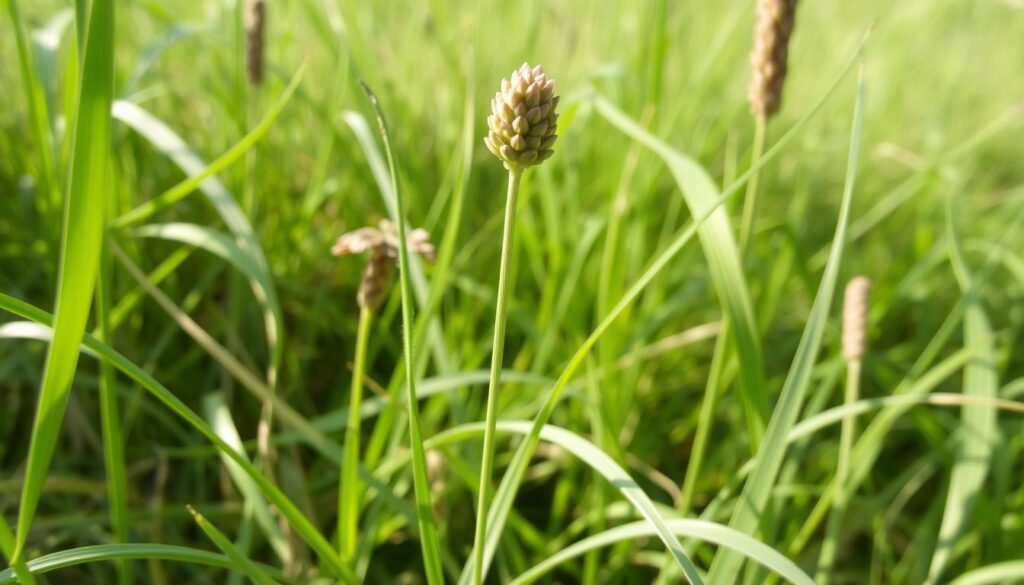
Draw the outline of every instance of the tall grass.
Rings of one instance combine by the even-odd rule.
[[[1012,3],[802,3],[790,44],[785,99],[770,124],[752,124],[746,101],[755,2],[596,2],[263,3],[260,89],[246,88],[240,2],[117,3],[76,3],[4,1],[0,76],[9,98],[0,110],[0,359],[0,555],[0,582],[470,583],[476,571],[488,583],[810,583],[997,583],[1021,580],[1024,367],[1019,356],[1024,288],[1021,88],[1024,54],[1008,50],[1024,36],[1024,21]],[[561,103],[556,156],[521,177],[514,240],[501,250],[503,172],[482,146],[490,83],[526,59],[557,73]],[[328,252],[338,235],[383,219],[433,232],[439,257],[431,267],[401,250],[399,283],[368,320],[354,301],[361,263],[336,261]],[[856,273],[871,277],[870,349],[845,387],[835,288]],[[491,374],[493,315],[505,298],[504,355]],[[496,482],[481,532],[473,525],[482,472]],[[481,470],[481,447],[490,441],[493,468]],[[373,86],[380,101],[364,99],[359,80]],[[860,83],[846,72],[863,62]]]

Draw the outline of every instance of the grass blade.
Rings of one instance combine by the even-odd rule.
[[[756,534],[786,452],[786,437],[794,425],[799,414],[823,336],[834,294],[846,238],[846,232],[857,171],[861,132],[863,124],[864,81],[862,68],[858,85],[857,98],[854,111],[846,181],[844,187],[840,213],[829,258],[802,337],[765,435],[765,439],[759,451],[756,465],[739,498],[739,502],[730,521],[730,526],[744,533]],[[708,575],[709,583],[731,583],[739,573],[743,559],[730,551],[719,551]]]
[[[188,196],[198,188],[202,189],[207,181],[239,159],[255,145],[271,127],[295,93],[307,68],[304,64],[295,74],[281,95],[258,124],[236,144],[209,165],[204,165],[191,151],[180,138],[150,114],[134,103],[120,100],[114,104],[114,116],[148,138],[156,146],[174,160],[189,176],[180,183],[113,221],[112,227],[122,228],[142,221]],[[215,206],[226,201],[211,194],[211,201]],[[176,146],[184,147],[179,154],[175,154]],[[216,191],[212,183],[206,186]]]
[[[937,542],[930,564],[927,583],[936,583],[944,571],[959,537],[966,525],[987,475],[999,432],[996,408],[986,404],[964,405],[961,415],[962,424],[955,439],[957,447]],[[975,357],[964,367],[963,392],[965,397],[992,399],[997,396],[999,380],[995,368],[995,351],[990,323],[978,295],[972,295],[964,315],[964,347],[977,350]],[[950,196],[947,207],[947,234],[950,258],[956,278],[965,295],[973,288],[973,278],[965,262],[954,219],[954,200]]]
[[[667,165],[684,197],[694,218],[711,211],[710,217],[698,227],[698,233],[718,296],[728,317],[731,332],[740,365],[742,397],[747,418],[748,440],[755,447],[759,444],[769,412],[768,399],[763,380],[763,360],[758,329],[732,226],[726,208],[715,208],[720,196],[719,191],[709,174],[696,161],[680,152],[646,130],[605,98],[596,95],[594,102],[597,111],[615,127],[655,152]]]
[[[28,568],[35,574],[42,574],[83,564],[103,561],[159,559],[228,569],[233,567],[232,562],[227,556],[193,548],[175,545],[140,543],[88,546],[70,549],[42,556],[27,563]],[[18,582],[14,573],[11,569],[0,571],[0,585],[10,585]],[[263,572],[283,581],[288,581],[276,568],[258,564]]]
[[[286,567],[293,559],[286,537],[271,514],[267,503],[255,482],[247,475],[245,471],[226,455],[221,455],[221,459],[229,475],[248,506],[251,510],[257,524],[266,536],[271,547]],[[246,457],[241,438],[235,425],[228,407],[221,392],[212,392],[203,397],[203,411],[214,431],[242,457]]]
[[[36,418],[34,422],[16,532],[16,544],[13,558],[18,559],[23,551],[57,442],[79,355],[78,347],[84,333],[99,265],[109,164],[111,128],[110,106],[113,94],[113,41],[114,8],[112,0],[96,0],[91,7],[83,59],[82,81],[78,99],[78,109],[74,122],[73,147],[66,198],[59,278],[55,312],[54,337],[47,355]]]
[[[747,535],[720,524],[702,520],[674,519],[665,521],[667,528],[676,536],[708,542],[734,550],[761,564],[792,583],[800,585],[813,585],[814,581],[794,563],[767,545]],[[559,566],[589,551],[624,541],[642,539],[657,535],[651,526],[644,522],[636,522],[612,528],[578,541],[552,555],[512,581],[512,585],[527,585],[536,581]]]
[[[386,154],[391,182],[391,190],[395,200],[399,247],[399,265],[403,330],[403,353],[406,366],[406,379],[410,441],[412,452],[412,461],[417,514],[423,558],[428,583],[432,585],[443,584],[442,562],[427,473],[425,453],[420,427],[416,387],[412,342],[414,323],[412,313],[414,300],[410,272],[410,263],[406,235],[406,225],[404,199],[398,187],[398,179],[386,124],[384,116],[376,96],[364,82],[363,87],[375,111]]]
[[[230,540],[201,514],[189,505],[188,509],[201,529],[228,558],[234,568],[247,576],[257,585],[276,585],[278,584],[253,562],[240,552]]]

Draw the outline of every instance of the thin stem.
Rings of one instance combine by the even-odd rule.
[[[522,173],[522,169],[509,169],[509,175],[496,306],[492,357],[487,399],[483,450],[474,542],[473,581],[474,585],[481,585],[484,577],[483,572],[489,485],[491,481],[495,446],[497,410],[497,396],[502,366],[507,312],[508,280],[514,232],[517,200]]]
[[[714,412],[720,385],[723,377],[728,359],[728,348],[730,344],[727,319],[723,319],[722,328],[718,336],[700,412],[693,445],[682,488],[682,495],[680,509],[681,516],[686,517],[690,513],[697,482],[699,478],[711,428],[713,424]]]
[[[368,307],[363,307],[360,312],[357,334],[350,395],[349,419],[345,437],[343,463],[341,470],[339,493],[339,551],[343,561],[350,562],[354,560],[357,547],[357,532],[361,491],[358,474],[360,439],[361,408],[367,344],[373,313]]]
[[[842,419],[836,475],[836,490],[824,540],[820,554],[815,582],[824,584],[829,582],[829,576],[832,570],[838,546],[838,540],[847,504],[851,495],[847,484],[849,473],[849,465],[855,430],[855,415],[851,414]],[[847,371],[847,381],[843,405],[849,406],[858,400],[861,365],[861,359],[849,360]]]
[[[99,384],[101,424],[111,524],[116,541],[121,545],[130,541],[130,530],[127,501],[127,486],[123,435],[118,403],[115,372],[108,362],[101,362]],[[96,314],[100,333],[99,340],[112,345],[112,329],[110,321],[112,290],[112,261],[108,242],[104,242],[101,254],[99,276],[96,289]],[[118,583],[126,585],[132,582],[130,564],[123,560],[116,561]]]
[[[746,249],[751,234],[758,189],[758,183],[760,171],[758,170],[752,174],[748,180],[741,225],[739,243],[741,251]],[[753,150],[750,163],[752,168],[760,160],[763,154],[765,142],[767,121],[765,116],[756,116]]]

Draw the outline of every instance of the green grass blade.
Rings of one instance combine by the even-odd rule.
[[[114,104],[114,116],[141,133],[176,162],[190,176],[170,189],[114,220],[111,225],[120,228],[143,221],[188,196],[198,188],[202,188],[205,181],[228,167],[244,155],[266,134],[293,96],[302,79],[307,66],[303,65],[295,74],[288,85],[260,122],[236,144],[209,165],[204,165],[171,130],[133,102],[119,101]],[[175,141],[186,148],[181,154],[174,155]],[[215,205],[226,201],[211,194],[211,199]]]
[[[393,182],[390,178],[389,170],[365,118],[357,112],[345,111],[340,115],[346,124],[350,127],[365,155],[388,212],[388,216],[394,225],[399,225],[399,208],[397,198],[397,177]],[[436,318],[427,323],[427,335],[432,356],[439,370],[444,373],[450,370],[450,361],[439,321]],[[427,307],[429,294],[428,285],[420,259],[414,255],[410,259],[410,275],[417,302],[422,309]]]
[[[786,452],[786,438],[798,418],[827,322],[844,249],[847,227],[857,172],[861,133],[863,122],[864,79],[862,68],[858,87],[857,98],[854,110],[846,180],[843,192],[840,212],[829,258],[802,337],[765,435],[765,440],[758,453],[758,459],[753,472],[746,483],[730,522],[731,527],[748,534],[756,534]],[[743,559],[730,551],[719,551],[707,577],[711,583],[733,582],[742,565]]]
[[[1007,561],[993,564],[966,572],[949,582],[949,585],[997,585],[1024,581],[1024,561]]]
[[[53,340],[48,351],[32,435],[19,511],[14,558],[18,558],[23,551],[57,442],[78,359],[78,347],[86,326],[99,264],[104,218],[104,200],[107,196],[111,129],[110,106],[113,94],[113,41],[114,8],[112,0],[97,0],[92,4],[83,59],[83,72],[73,132],[73,148],[67,189]]]
[[[618,129],[652,150],[666,163],[694,217],[698,217],[714,209],[707,221],[703,222],[697,230],[718,296],[729,319],[731,336],[735,341],[735,349],[740,365],[742,398],[747,418],[748,441],[755,447],[759,444],[769,413],[768,398],[763,379],[763,359],[758,329],[732,226],[726,208],[715,208],[720,196],[718,188],[708,173],[696,161],[675,149],[646,130],[609,101],[601,96],[595,96],[594,102],[597,112]]]
[[[385,119],[377,98],[367,85],[362,85],[375,111],[386,154],[391,182],[391,191],[395,200],[399,247],[399,266],[403,328],[403,356],[407,365],[406,378],[410,444],[411,442],[414,486],[421,545],[427,581],[431,585],[444,584],[441,556],[428,479],[425,453],[420,427],[416,387],[416,375],[412,368],[414,364],[412,342],[414,324],[412,313],[414,300],[410,272],[410,263],[406,236],[407,232],[404,199],[399,189],[396,169]]]
[[[928,583],[938,582],[968,521],[987,476],[999,433],[996,408],[986,404],[964,405],[961,418],[962,424],[955,439],[957,448],[935,550],[928,570]],[[990,399],[997,397],[999,380],[995,367],[995,350],[990,323],[979,297],[973,294],[964,314],[964,348],[977,349],[976,356],[964,367],[963,396]],[[954,218],[954,200],[950,196],[947,207],[947,234],[950,258],[956,278],[965,295],[973,288],[973,278],[965,262]]]
[[[33,63],[33,56],[30,44],[27,40],[19,12],[17,0],[6,0],[16,43],[19,69],[29,112],[29,121],[34,140],[39,151],[40,166],[38,179],[43,195],[43,200],[54,202],[59,201],[59,187],[60,183],[54,159],[53,138],[50,131],[49,110],[44,89],[45,80],[37,75],[37,70]]]
[[[227,556],[203,550],[176,545],[141,543],[129,543],[112,545],[94,545],[65,550],[42,556],[27,563],[28,568],[35,574],[43,574],[61,569],[95,562],[125,560],[165,560],[228,569],[233,567],[232,561]],[[18,582],[13,571],[8,569],[0,572],[0,585],[10,585]],[[289,582],[277,569],[266,565],[259,565],[262,571],[282,581]]]
[[[16,578],[23,585],[36,585],[36,581],[32,573],[23,559],[17,559],[12,562],[12,567],[0,573],[0,582],[2,582],[4,574],[9,574],[12,578]],[[0,514],[0,553],[9,560],[13,558],[13,554],[15,546],[15,541],[13,533],[5,518]]]
[[[633,505],[637,512],[644,518],[674,557],[690,583],[699,584],[703,582],[695,566],[667,525],[667,521],[657,510],[654,503],[625,470],[609,455],[593,444],[582,437],[565,429],[552,425],[545,425],[541,433],[541,439],[559,446],[588,465],[608,480]],[[532,426],[530,422],[521,422],[498,422],[498,428],[503,431],[509,431],[529,436]]]
[[[703,520],[673,519],[665,521],[667,528],[676,536],[708,542],[733,550],[763,565],[791,583],[799,585],[813,585],[814,581],[794,563],[767,545],[747,535],[720,524]],[[515,579],[511,585],[527,585],[536,581],[559,566],[589,551],[626,541],[644,539],[657,535],[651,526],[644,522],[635,522],[612,528],[578,541],[554,554]]]
[[[292,560],[292,554],[286,538],[277,522],[270,513],[269,507],[259,488],[249,475],[228,456],[221,454],[221,460],[233,482],[251,510],[257,524],[266,536],[271,547],[283,564],[288,565]],[[203,397],[203,412],[215,432],[242,457],[247,457],[243,448],[242,441],[227,405],[222,392],[212,392]]]
[[[130,518],[128,510],[128,490],[123,432],[117,394],[115,373],[109,364],[103,361],[100,365],[99,389],[101,424],[106,478],[112,530],[118,543],[130,542]],[[99,276],[96,287],[96,319],[98,323],[99,339],[105,343],[112,344],[112,329],[110,319],[112,291],[112,262],[109,248],[104,244],[101,255]],[[130,585],[132,580],[130,564],[119,560],[117,564],[118,582],[122,585]]]
[[[174,394],[146,372],[118,352],[86,334],[81,343],[90,351],[94,353],[145,389],[180,418],[201,433],[222,452],[238,464],[256,483],[267,498],[289,522],[297,534],[315,551],[334,574],[348,583],[358,583],[358,579],[341,561],[332,547],[315,526],[281,490],[260,473],[256,467],[221,438],[205,421]],[[0,292],[0,308],[24,318],[45,325],[52,324],[52,317],[42,310]],[[340,453],[334,454],[340,458]]]
[[[277,582],[268,575],[258,566],[239,551],[229,539],[200,513],[191,506],[186,506],[196,522],[202,530],[218,548],[222,550],[231,562],[233,568],[248,576],[256,585],[277,585]]]

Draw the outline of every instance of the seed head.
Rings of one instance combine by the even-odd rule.
[[[243,18],[246,37],[246,66],[248,79],[252,85],[257,86],[262,83],[264,65],[263,61],[264,39],[265,0],[246,0],[244,4],[244,13]]]
[[[869,303],[870,280],[863,276],[858,276],[848,282],[845,292],[843,318],[842,344],[844,357],[849,361],[860,360],[864,355],[866,350],[867,328],[867,315]]]
[[[783,87],[787,71],[788,44],[794,27],[797,0],[758,0],[757,9],[757,22],[755,32],[755,45],[751,56],[752,74],[748,97],[752,111],[757,116],[767,119],[776,113],[780,107]]]
[[[381,220],[378,228],[364,227],[340,236],[331,250],[332,254],[339,256],[365,252],[369,252],[370,256],[363,272],[357,296],[360,307],[375,311],[387,297],[398,256],[399,241],[396,227],[389,220]],[[413,229],[406,234],[406,242],[410,252],[419,254],[430,263],[435,260],[435,248],[430,244],[428,231],[421,229]]]
[[[501,91],[497,92],[491,103],[492,113],[487,119],[489,131],[484,140],[489,150],[502,161],[509,170],[537,165],[553,155],[552,147],[557,137],[555,133],[558,117],[556,110],[559,99],[554,93],[555,82],[547,77],[541,66],[531,67],[525,62],[518,70],[513,72],[510,80],[501,80]]]

